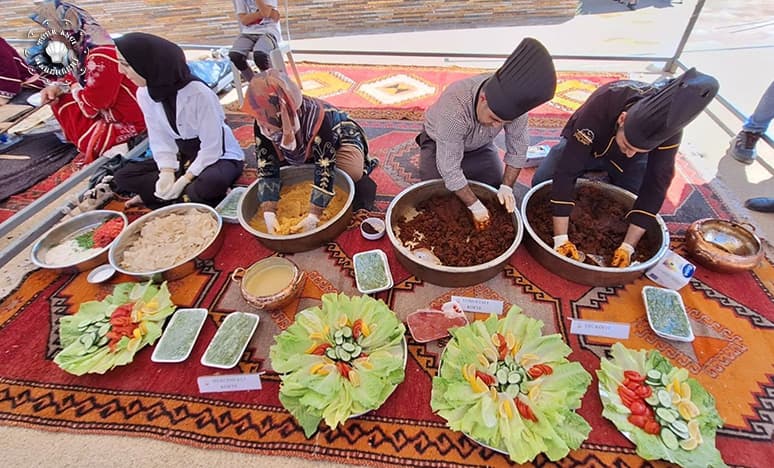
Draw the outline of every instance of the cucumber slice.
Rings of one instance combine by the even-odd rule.
[[[660,405],[666,408],[670,408],[672,405],[672,399],[670,393],[665,390],[659,390],[657,393],[658,400]]]
[[[348,362],[350,361],[352,357],[350,353],[340,348],[339,349],[339,356],[342,361]]]
[[[99,327],[97,334],[100,336],[104,336],[109,332],[112,327],[110,323],[105,323]]]
[[[99,340],[97,344],[97,346],[102,347],[108,344],[109,341],[107,337],[106,336],[102,336]]]
[[[330,347],[332,348],[327,348],[325,352],[326,356],[331,359],[337,359],[337,355],[335,349],[335,348]]]
[[[660,404],[657,394],[657,393],[654,392],[648,397],[644,400],[651,406],[654,407]]]
[[[671,381],[673,379],[670,379],[668,374],[662,374],[661,378],[661,382],[662,386],[666,387]]]
[[[87,349],[94,345],[95,339],[95,335],[91,333],[88,333],[83,335],[78,339],[85,349]]]
[[[499,384],[507,384],[508,382],[508,373],[506,369],[502,368],[500,368],[497,372],[496,374],[497,380]]]
[[[511,372],[508,376],[508,383],[511,384],[516,384],[520,382],[521,380],[521,375],[517,372]]]
[[[344,341],[343,337],[339,334],[338,334],[339,332],[338,331],[334,337],[334,341],[336,345],[342,345]]]
[[[645,382],[646,384],[655,389],[657,387],[662,387],[660,379],[658,380],[652,380],[646,379]]]
[[[81,332],[83,332],[90,327],[91,323],[87,321],[84,321],[77,326],[77,330]]]
[[[662,428],[660,435],[663,443],[668,449],[672,450],[676,450],[679,446],[678,440],[676,435],[672,431],[667,428]]]
[[[352,329],[346,326],[341,329],[342,335],[344,338],[348,338],[352,337]]]
[[[352,359],[355,359],[361,355],[362,349],[360,346],[355,346],[355,349],[351,352]]]
[[[355,349],[355,345],[349,342],[346,342],[342,344],[342,348],[346,351],[350,353],[352,353]]]
[[[657,408],[655,412],[657,417],[658,417],[667,423],[673,423],[676,419],[675,415],[670,409],[664,408]]]
[[[509,395],[513,395],[515,397],[520,391],[520,386],[517,384],[512,384],[508,386],[506,391]]]
[[[646,372],[646,379],[651,380],[657,381],[661,382],[662,373],[656,369],[652,369]]]
[[[689,438],[689,433],[688,428],[686,423],[681,420],[676,420],[669,424],[669,428],[678,436],[682,439],[686,439]]]

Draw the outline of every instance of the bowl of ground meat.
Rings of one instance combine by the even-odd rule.
[[[607,266],[623,240],[629,224],[625,217],[634,204],[636,196],[625,189],[599,181],[579,179],[576,185],[575,206],[570,216],[569,238],[586,257],[582,263],[558,254],[553,248],[553,210],[550,203],[551,181],[547,181],[533,187],[522,200],[521,213],[526,230],[525,243],[528,251],[540,264],[553,273],[576,283],[594,286],[612,286],[623,285],[635,280],[657,263],[669,249],[669,232],[662,218],[657,216],[657,225],[648,229],[637,245],[629,267],[621,268]]]
[[[334,183],[334,196],[323,212],[317,227],[309,231],[300,233],[292,233],[291,228],[309,214],[310,198],[314,181],[314,165],[284,166],[280,169],[281,191],[276,213],[280,228],[274,235],[268,233],[258,198],[258,180],[252,183],[245,191],[240,199],[237,210],[238,220],[242,227],[257,238],[260,242],[273,251],[289,253],[308,251],[321,246],[334,239],[346,229],[352,216],[352,208],[355,190],[353,181],[346,173],[337,168]]]
[[[385,220],[388,236],[399,262],[414,275],[426,282],[447,287],[471,286],[488,280],[500,273],[520,244],[523,234],[523,225],[518,212],[509,213],[498,203],[496,190],[488,185],[473,181],[469,182],[470,187],[490,212],[491,224],[486,230],[476,231],[470,212],[456,195],[446,189],[442,180],[438,179],[419,183],[406,188],[393,199],[387,210]]]

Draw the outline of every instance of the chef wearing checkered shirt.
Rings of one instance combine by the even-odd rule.
[[[423,130],[415,139],[420,147],[420,176],[422,180],[442,178],[447,189],[455,193],[471,212],[476,228],[480,230],[487,228],[490,222],[489,212],[470,188],[467,180],[475,180],[498,188],[498,200],[509,212],[513,212],[516,205],[513,188],[521,168],[525,166],[527,149],[529,144],[527,112],[553,98],[556,86],[556,75],[551,56],[540,42],[531,38],[525,38],[496,72],[464,79],[451,84],[426,111]],[[506,140],[505,164],[493,142],[496,136],[504,129]]]

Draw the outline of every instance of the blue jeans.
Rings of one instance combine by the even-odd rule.
[[[759,101],[753,114],[748,117],[743,126],[744,131],[756,133],[765,133],[767,130],[770,123],[774,117],[774,80],[769,86]]]

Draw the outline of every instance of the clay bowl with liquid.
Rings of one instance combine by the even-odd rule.
[[[272,310],[281,308],[293,301],[300,293],[303,287],[305,275],[292,261],[282,257],[268,257],[255,263],[248,268],[237,268],[232,274],[232,280],[239,282],[242,296],[252,306],[260,310]]]

